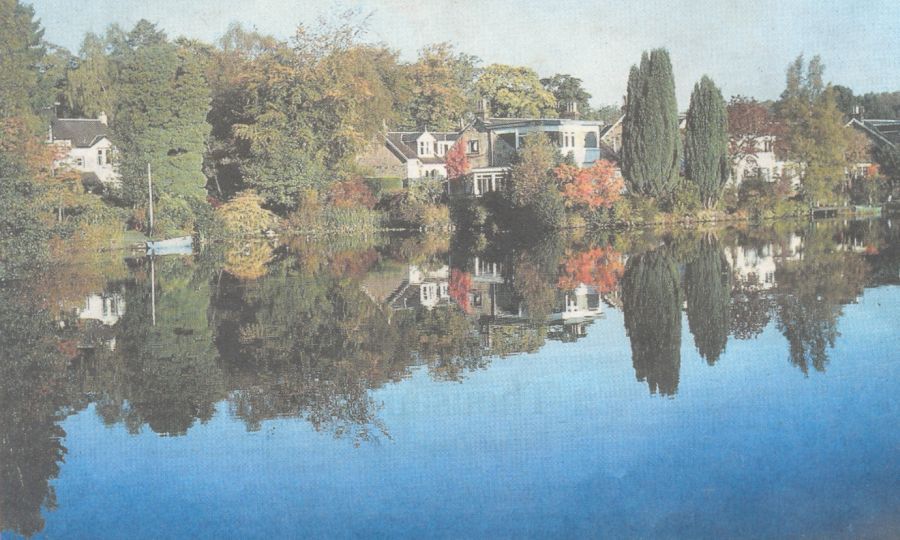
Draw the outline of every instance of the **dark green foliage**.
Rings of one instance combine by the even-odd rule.
[[[46,256],[46,243],[49,231],[36,214],[33,202],[40,192],[40,187],[29,178],[26,169],[10,157],[0,151],[0,280],[16,274],[25,266],[43,261]]]
[[[626,114],[623,126],[622,170],[630,192],[664,199],[668,198],[677,185],[681,158],[681,146],[678,125],[678,114],[672,69],[668,53],[665,49],[658,49],[643,54],[640,66],[633,66],[628,79]]]
[[[631,343],[634,369],[638,380],[647,382],[651,392],[663,395],[674,395],[678,388],[680,365],[681,321],[681,294],[678,275],[674,261],[666,248],[662,247],[650,252],[631,257],[627,262],[622,281],[622,296],[625,327]]]
[[[685,140],[685,157],[686,177],[699,187],[700,199],[705,208],[711,208],[719,198],[728,176],[728,135],[726,106],[720,91],[709,77],[704,76],[694,87],[687,116],[687,122]]]
[[[685,290],[689,328],[694,337],[694,341],[700,355],[712,366],[726,348],[730,322],[731,269],[716,238],[711,235],[706,235],[700,240],[696,256],[685,266]]]
[[[556,74],[549,78],[545,78],[540,81],[544,88],[553,94],[556,100],[559,111],[561,114],[565,112],[567,103],[572,103],[576,104],[578,112],[584,116],[590,115],[591,111],[590,102],[591,94],[586,91],[583,87],[581,79],[568,74]]]
[[[834,88],[838,106],[842,113],[849,116],[855,113],[857,106],[866,118],[877,119],[900,119],[900,91],[872,93],[872,92],[856,96],[851,89],[837,84]]]
[[[126,295],[127,312],[120,322],[118,355],[123,363],[123,381],[118,396],[108,396],[108,401],[120,403],[120,409],[114,413],[107,411],[107,421],[121,421],[134,433],[145,424],[155,432],[170,435],[184,434],[199,419],[202,423],[213,418],[215,403],[224,398],[224,384],[221,371],[216,363],[217,356],[213,347],[213,334],[207,316],[210,300],[209,278],[192,269],[189,259],[156,260],[153,267],[156,281],[155,326],[153,320],[150,281],[143,281],[130,288]],[[148,262],[143,270],[151,276]]]
[[[209,104],[209,92],[199,59],[187,48],[167,42],[164,36],[142,21],[129,36],[130,49],[123,55],[118,81],[118,98],[113,129],[116,143],[121,156],[120,166],[125,194],[130,203],[141,204],[147,201],[146,172],[148,162],[152,166],[155,194],[164,195],[191,205],[204,200],[206,179],[203,174],[202,163],[210,127],[206,120]]]
[[[20,3],[19,0],[0,0],[0,118],[19,117],[28,118],[32,116],[35,105],[39,108],[53,103],[32,103],[32,97],[38,87],[39,73],[35,67],[41,64],[46,52],[43,36],[43,31],[34,16],[34,10],[31,6]]]
[[[561,227],[565,221],[565,209],[563,200],[552,174],[552,169],[562,161],[558,151],[544,133],[534,133],[526,136],[517,158],[517,163],[512,167],[508,187],[503,193],[507,208],[504,220],[514,229],[522,228],[552,229]]]
[[[873,155],[879,167],[879,172],[887,179],[887,188],[888,194],[893,194],[900,186],[900,148],[895,148],[885,145],[881,146],[876,146]],[[894,198],[896,199],[896,193]]]
[[[56,508],[56,498],[52,482],[57,476],[66,451],[63,442],[65,434],[59,423],[67,414],[69,399],[66,377],[66,361],[57,348],[57,342],[50,331],[52,320],[47,311],[26,298],[22,291],[0,287],[0,408],[3,412],[0,416],[0,530],[29,537],[41,531],[44,525],[42,510]]]

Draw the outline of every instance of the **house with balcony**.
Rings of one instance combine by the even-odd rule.
[[[68,169],[80,173],[85,188],[116,187],[122,182],[114,162],[115,147],[109,137],[109,128],[106,114],[102,113],[95,119],[69,118],[53,119],[50,123],[47,142],[59,149],[59,156],[53,163],[54,169]]]
[[[470,169],[465,179],[452,190],[453,194],[479,197],[490,192],[501,191],[525,137],[534,132],[545,133],[563,155],[570,155],[576,164],[585,168],[600,159],[616,161],[621,147],[621,119],[612,125],[601,121],[579,119],[577,110],[572,106],[558,118],[494,118],[489,115],[487,104],[483,100],[474,120],[455,132],[431,132],[427,130],[412,132],[387,131],[380,135],[367,150],[358,157],[357,163],[374,178],[401,178],[407,183],[416,179],[431,177],[447,178],[446,155],[457,141],[464,145]]]

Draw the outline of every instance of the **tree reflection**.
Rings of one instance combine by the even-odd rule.
[[[864,259],[860,255],[843,250],[835,240],[833,227],[812,224],[804,237],[802,257],[784,262],[775,274],[779,293],[776,301],[779,329],[788,341],[790,361],[806,374],[811,366],[817,371],[825,371],[828,361],[828,349],[833,347],[839,334],[837,324],[842,312],[843,304],[854,302],[863,289],[868,277],[869,269]]]
[[[42,506],[49,510],[56,508],[55,492],[49,482],[57,476],[66,451],[61,441],[66,434],[58,423],[69,413],[66,362],[51,331],[52,320],[48,312],[33,304],[23,302],[19,291],[0,288],[0,525],[0,530],[11,530],[26,537],[43,530],[44,520],[41,511]]]
[[[695,257],[685,267],[685,291],[687,306],[688,325],[699,353],[710,365],[714,364],[726,347],[729,329],[730,315],[731,270],[717,239],[712,234],[706,234],[700,239]]]
[[[623,279],[623,306],[625,327],[631,343],[633,363],[637,379],[647,383],[651,392],[663,395],[673,395],[677,392],[680,365],[681,313],[681,295],[678,275],[674,262],[666,247],[631,257],[626,264]]]
[[[731,299],[729,331],[736,339],[745,340],[753,339],[763,331],[770,321],[773,308],[772,301],[767,291],[741,280],[737,280],[731,292]]]
[[[182,435],[198,420],[205,422],[212,418],[216,403],[224,397],[224,385],[221,372],[217,365],[207,313],[210,301],[209,278],[194,271],[187,259],[162,259],[154,262],[157,297],[155,301],[156,325],[152,321],[151,285],[147,279],[149,262],[143,263],[137,270],[143,277],[127,292],[126,299],[129,309],[121,321],[117,359],[122,363],[123,385],[105,396],[107,403],[104,412],[107,421],[122,420],[131,432],[137,432],[145,423],[155,432],[168,435]],[[118,403],[118,411],[112,406]]]

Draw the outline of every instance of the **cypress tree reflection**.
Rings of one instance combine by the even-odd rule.
[[[681,297],[678,274],[667,248],[663,247],[650,252],[634,256],[628,260],[622,279],[624,324],[631,343],[633,363],[637,379],[647,382],[651,393],[658,393],[662,395],[673,395],[677,392],[680,365],[681,311]]]
[[[699,242],[697,254],[687,265],[685,271],[685,292],[687,303],[687,313],[689,328],[694,338],[695,345],[700,354],[710,365],[714,364],[725,349],[727,342],[730,317],[731,269],[717,240],[713,235],[709,234],[703,236]]]

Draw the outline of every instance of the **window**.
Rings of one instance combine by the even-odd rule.
[[[770,139],[765,139],[763,142],[763,151],[766,152],[772,152],[773,150],[773,141]]]
[[[479,152],[479,141],[477,140],[471,140],[467,141],[467,153],[471,154],[475,154]]]
[[[104,153],[103,149],[98,149],[97,160],[97,164],[102,166],[104,163]]]
[[[74,159],[74,165],[77,167],[84,167],[84,158],[82,157],[77,157],[75,158]]]
[[[433,152],[432,145],[431,141],[419,141],[419,155],[431,155]]]
[[[598,148],[598,141],[596,133],[590,131],[585,134],[584,141],[584,146],[587,148]]]
[[[575,146],[575,134],[572,132],[564,132],[562,139],[562,148],[571,148]]]

